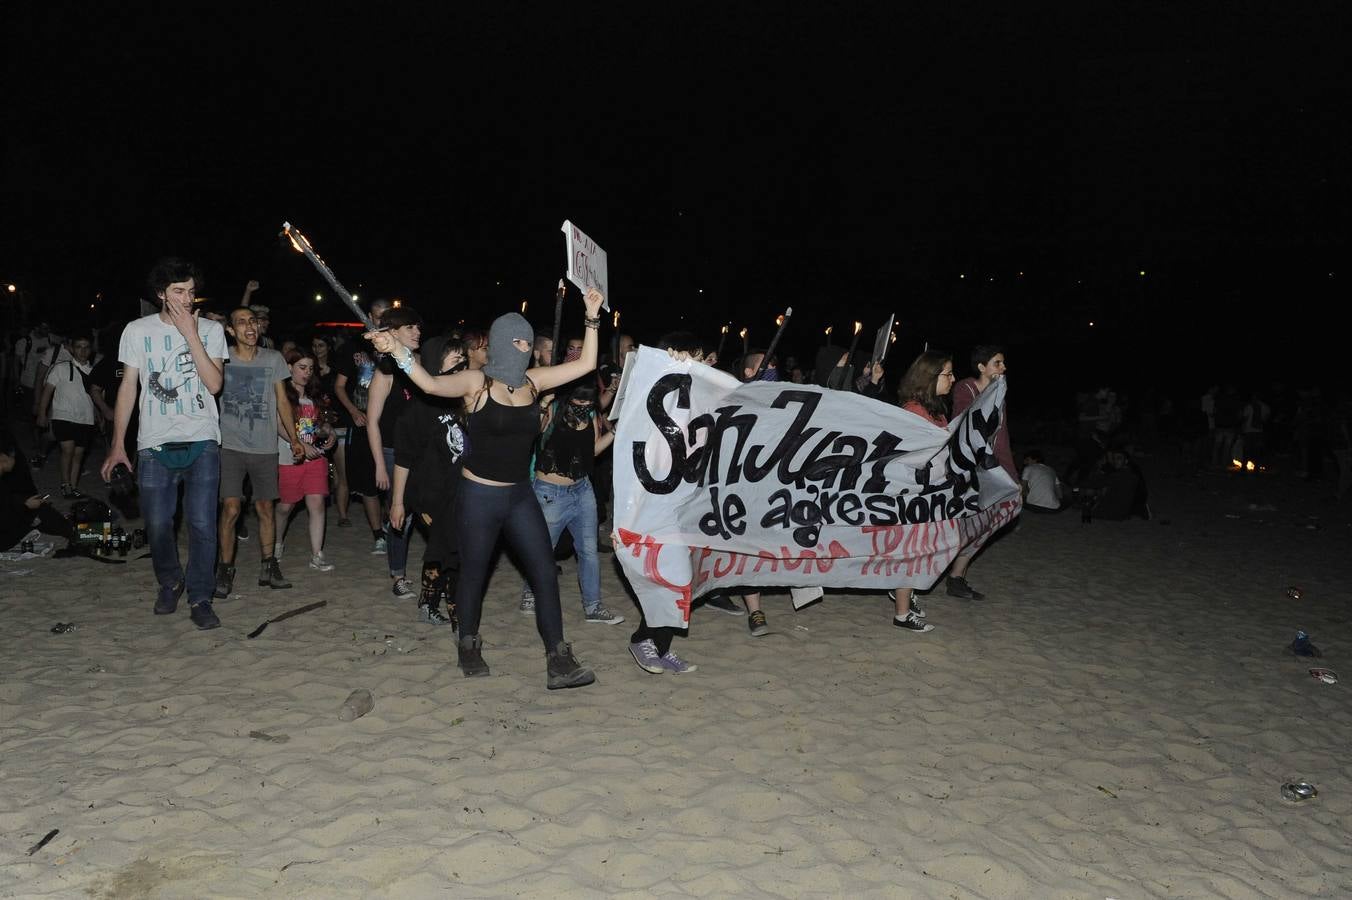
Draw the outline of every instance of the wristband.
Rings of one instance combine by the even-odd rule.
[[[411,373],[413,365],[413,356],[412,351],[405,348],[405,354],[401,359],[398,355],[393,355],[394,360],[399,369],[406,374]]]
[[[601,320],[599,316],[594,317],[584,317],[584,325],[589,328],[598,328]]]

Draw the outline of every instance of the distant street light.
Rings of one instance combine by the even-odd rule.
[[[13,283],[10,283],[5,286],[8,293],[16,293],[18,289],[17,285]]]

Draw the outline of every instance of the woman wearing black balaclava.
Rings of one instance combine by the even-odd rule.
[[[538,393],[556,388],[592,372],[596,366],[602,294],[594,289],[587,291],[584,345],[579,359],[556,366],[529,369],[534,331],[523,317],[513,312],[495,319],[489,334],[489,363],[481,370],[433,376],[418,364],[413,354],[387,332],[367,333],[377,350],[389,354],[421,390],[438,397],[467,397],[469,452],[464,461],[456,514],[461,569],[456,594],[456,614],[459,620],[458,660],[466,677],[490,674],[482,655],[479,628],[483,596],[494,546],[501,532],[512,547],[536,598],[536,623],[547,653],[547,684],[550,689],[584,686],[595,681],[594,673],[580,664],[564,639],[556,569],[548,529],[530,482],[531,453],[539,430]]]

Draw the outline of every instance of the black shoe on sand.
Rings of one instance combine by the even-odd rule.
[[[458,663],[465,677],[473,677],[488,676],[490,672],[489,667],[483,658],[481,651],[482,640],[479,635],[461,636],[457,643]]]
[[[571,650],[571,645],[566,642],[560,642],[554,650],[547,653],[547,687],[551,690],[580,687],[592,684],[595,680],[594,672],[582,666]]]
[[[958,576],[949,576],[946,581],[946,590],[948,595],[962,599],[977,601],[985,600],[985,595],[977,591],[970,586],[964,577]]]

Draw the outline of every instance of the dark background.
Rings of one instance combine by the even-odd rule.
[[[846,337],[856,317],[870,336],[890,311],[899,315],[893,378],[925,341],[965,353],[976,340],[1005,341],[1021,404],[1099,385],[1192,390],[1207,380],[1304,382],[1340,378],[1348,200],[1347,16],[1341,3],[1312,2],[1283,6],[1167,4],[947,5],[944,12],[856,4],[681,6],[604,13],[564,4],[543,15],[526,5],[399,10],[395,4],[327,7],[146,4],[148,10],[25,3],[6,5],[2,280],[21,284],[27,307],[63,324],[131,317],[152,260],[176,252],[203,264],[207,294],[225,308],[257,277],[279,336],[347,314],[307,263],[276,240],[283,219],[303,227],[342,280],[364,297],[401,296],[433,321],[482,323],[527,301],[537,329],[550,327],[552,288],[565,266],[561,222],[569,217],[609,251],[614,306],[641,340],[684,325],[715,340],[720,324],[750,325],[752,345],[768,342],[776,313],[795,308],[786,348],[809,360],[827,324]],[[574,292],[569,331],[581,324]]]

